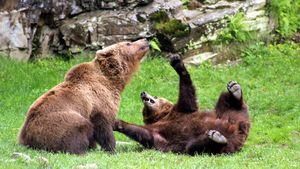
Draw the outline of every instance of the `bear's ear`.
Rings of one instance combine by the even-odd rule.
[[[112,49],[108,47],[109,48],[105,48],[101,50],[98,50],[96,53],[96,58],[99,59],[103,58],[107,58],[113,55],[113,50]]]

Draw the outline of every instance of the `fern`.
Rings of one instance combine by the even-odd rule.
[[[246,28],[247,25],[243,22],[245,18],[243,13],[237,13],[237,14],[230,18],[229,20],[230,20],[226,28],[223,29],[219,34],[217,39],[217,43],[223,43],[228,44],[234,41],[241,42],[245,42],[251,39],[252,39],[252,37],[250,33]]]

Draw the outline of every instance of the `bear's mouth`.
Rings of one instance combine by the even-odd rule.
[[[144,45],[146,46],[143,46],[139,49],[142,51],[148,51],[149,49],[149,45]]]
[[[141,99],[144,104],[151,105],[155,103],[155,101],[153,97],[147,93],[146,92],[142,92],[141,95]]]
[[[143,102],[149,102],[153,104],[156,102],[152,99],[145,97],[144,97],[142,98]]]

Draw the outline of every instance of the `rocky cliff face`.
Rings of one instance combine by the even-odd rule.
[[[0,0],[0,52],[4,52],[12,58],[23,60],[39,57],[47,57],[54,53],[76,53],[85,50],[96,50],[122,40],[133,40],[145,37],[157,37],[162,44],[162,49],[168,52],[174,52],[182,49],[192,42],[200,45],[216,39],[217,35],[228,23],[228,16],[241,12],[245,13],[246,18],[245,22],[250,23],[248,29],[260,33],[270,32],[272,28],[269,23],[269,19],[266,14],[265,10],[266,0],[227,0],[193,0],[188,9],[184,6],[180,0],[68,0],[47,0],[43,1],[35,0]]]

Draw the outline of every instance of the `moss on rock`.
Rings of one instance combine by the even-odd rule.
[[[166,22],[156,23],[155,25],[155,29],[160,32],[164,34],[166,34],[175,37],[182,37],[188,35],[190,32],[190,27],[186,24],[182,23],[181,20],[173,19]]]
[[[150,15],[149,17],[150,21],[157,23],[164,22],[168,21],[169,19],[169,17],[166,11],[162,10],[155,12]]]

